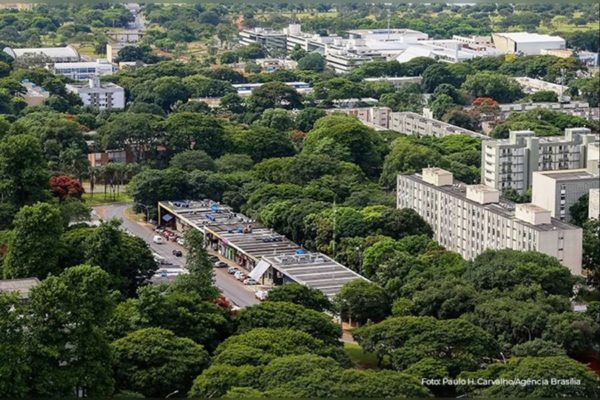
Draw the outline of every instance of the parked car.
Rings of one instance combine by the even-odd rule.
[[[246,285],[257,285],[260,283],[254,279],[249,277],[242,282]]]
[[[247,276],[244,272],[237,270],[239,271],[235,272],[234,276],[237,280],[242,281],[246,279],[247,277]]]
[[[153,238],[153,242],[156,244],[162,244],[166,241],[165,240],[162,236],[156,235]]]
[[[220,261],[219,257],[214,255],[210,255],[208,258],[212,263],[216,263],[216,262]]]
[[[171,253],[177,257],[182,257],[183,254],[181,250],[174,249]]]
[[[228,269],[228,273],[233,275],[241,271],[236,267],[229,267]]]
[[[255,292],[255,296],[258,300],[263,301],[267,299],[268,297],[268,291],[264,290],[259,290]]]
[[[214,267],[217,268],[224,268],[228,266],[228,264],[222,261],[218,261],[214,263]]]
[[[182,246],[184,246],[184,239],[182,238],[178,238],[176,241],[176,243]]]

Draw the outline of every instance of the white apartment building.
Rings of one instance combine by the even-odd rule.
[[[490,138],[483,134],[469,130],[431,118],[426,117],[416,113],[410,112],[392,112],[390,115],[389,129],[403,133],[413,135],[420,135],[441,137],[458,134],[465,135],[485,140]]]
[[[472,259],[488,249],[511,249],[521,251],[536,251],[555,257],[575,275],[582,275],[582,229],[551,217],[551,212],[533,204],[515,204],[500,198],[500,191],[483,185],[467,185],[454,181],[451,173],[439,168],[425,168],[421,174],[407,175],[399,175],[397,179],[397,208],[412,208],[433,227],[434,239],[448,250],[457,252],[467,259]]]
[[[551,171],[542,171],[534,172],[532,178],[532,203],[546,209],[551,211],[551,216],[560,220],[570,222],[571,220],[570,208],[578,201],[581,196],[589,193],[590,189],[598,189],[600,186],[600,178],[597,174],[593,174],[586,169],[575,169],[573,170]]]
[[[391,112],[391,109],[387,107],[359,107],[355,108],[329,109],[325,112],[330,113],[340,112],[355,116],[365,125],[378,129],[388,129],[389,125],[389,116]]]
[[[505,119],[512,114],[516,112],[524,112],[539,109],[546,109],[561,112],[588,119],[592,119],[593,115],[592,110],[587,102],[575,101],[570,102],[541,102],[519,103],[515,103],[499,104],[500,114],[501,119]]]
[[[482,153],[481,182],[486,185],[503,191],[513,189],[523,193],[531,186],[532,172],[537,171],[543,171],[585,168],[588,147],[591,143],[598,142],[598,135],[591,134],[588,128],[571,128],[565,130],[565,136],[557,137],[536,137],[534,131],[510,131],[508,139],[488,140],[482,143]]]
[[[491,37],[496,48],[504,53],[511,54],[539,55],[543,49],[564,49],[566,46],[566,40],[560,37],[542,34],[522,32],[512,32],[508,33],[494,33]]]
[[[563,96],[564,93],[568,93],[570,87],[563,85],[548,82],[540,79],[536,79],[528,77],[517,77],[513,79],[515,79],[520,85],[524,92],[529,93],[535,93],[541,91],[551,91],[555,93],[559,96]]]
[[[287,46],[287,36],[284,32],[267,28],[262,28],[258,27],[251,29],[246,29],[239,32],[240,44],[245,45],[251,45],[249,44],[257,43],[267,48],[285,50]]]
[[[73,80],[88,80],[98,76],[111,75],[119,69],[106,59],[99,59],[93,62],[58,63],[53,64],[50,68],[55,75],[61,75],[69,78]]]
[[[404,77],[376,77],[366,78],[362,80],[365,82],[376,82],[383,81],[391,83],[396,89],[400,89],[405,86],[412,84],[420,84],[422,80],[422,76],[406,76]]]
[[[596,188],[597,189],[590,189],[589,194],[589,199],[588,218],[600,219],[600,189]]]
[[[102,83],[96,78],[94,79],[90,79],[88,84],[67,84],[66,87],[67,91],[77,94],[81,99],[84,105],[103,110],[123,109],[125,106],[125,92],[123,88],[113,83]]]
[[[245,83],[241,84],[235,84],[231,85],[236,89],[238,95],[242,97],[250,96],[253,90],[263,85],[263,83]],[[286,85],[291,87],[301,94],[306,94],[312,92],[312,88],[309,83],[305,82],[282,82]]]

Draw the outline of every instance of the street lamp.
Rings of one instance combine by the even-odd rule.
[[[172,396],[180,392],[178,391],[180,390],[176,390],[172,392],[165,396],[165,399],[167,399]]]

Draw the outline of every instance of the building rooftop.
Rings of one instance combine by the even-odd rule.
[[[564,42],[564,39],[558,36],[554,36],[542,34],[535,33],[521,32],[510,32],[506,33],[498,33],[496,34],[505,37],[516,42],[550,42],[548,41]]]
[[[29,297],[29,293],[31,289],[37,286],[41,282],[36,278],[24,278],[22,279],[0,280],[0,293],[9,293],[16,292],[21,299],[26,299]]]
[[[77,68],[94,67],[92,66],[105,65],[109,66],[112,64],[108,60],[104,59],[98,59],[94,61],[67,62],[54,63],[54,69]]]
[[[29,54],[42,54],[48,57],[53,58],[79,58],[79,54],[74,48],[70,46],[64,47],[40,48],[12,48],[8,47],[3,50],[14,58],[20,57]]]
[[[294,281],[319,290],[328,296],[332,297],[348,282],[357,279],[367,279],[362,276],[323,254],[319,253],[306,253],[302,254],[297,254],[273,256],[266,256],[262,258],[271,265],[276,270],[287,276]]]
[[[586,169],[573,169],[569,170],[565,170],[543,171],[536,171],[532,173],[536,174],[540,174],[548,177],[558,181],[565,180],[571,180],[594,179],[600,179],[598,176],[591,173]]]
[[[499,203],[481,204],[473,200],[467,198],[466,193],[468,185],[457,181],[452,185],[436,186],[425,181],[420,173],[412,175],[402,175],[409,179],[413,180],[458,198],[477,206],[488,209],[488,210],[506,218],[518,219],[520,223],[536,230],[542,231],[546,231],[558,229],[566,230],[573,229],[581,229],[577,227],[553,218],[550,224],[540,224],[534,225],[515,217],[515,211],[517,204],[511,201],[501,197]]]

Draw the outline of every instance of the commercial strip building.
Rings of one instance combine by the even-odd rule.
[[[179,232],[184,232],[189,229],[195,229],[202,233],[206,245],[224,257],[234,262],[242,268],[249,272],[249,276],[265,284],[281,284],[289,282],[296,282],[322,291],[329,296],[334,296],[346,282],[356,279],[366,279],[321,253],[308,253],[295,243],[265,227],[259,223],[241,214],[234,212],[231,208],[209,200],[202,201],[163,201],[158,204],[159,225],[165,225]]]
[[[509,33],[496,33],[492,34],[492,39],[496,48],[506,54],[511,54],[540,55],[542,50],[557,49],[566,49],[566,41],[561,37],[542,34],[522,32],[511,32]]]
[[[416,113],[410,112],[392,112],[390,115],[389,129],[400,132],[412,135],[420,135],[442,137],[450,135],[461,134],[485,140],[490,138],[483,134],[465,129],[461,127],[457,126],[431,118],[426,117]]]
[[[119,69],[106,59],[99,59],[92,62],[83,62],[55,63],[50,68],[55,75],[61,75],[73,80],[79,80],[79,81],[91,79],[98,76],[102,76],[111,75]]]
[[[551,217],[551,212],[533,204],[516,204],[500,198],[500,191],[484,185],[469,185],[454,181],[452,173],[439,168],[425,168],[421,174],[407,175],[397,175],[397,208],[412,208],[430,224],[434,232],[434,239],[448,250],[457,252],[467,259],[472,259],[487,249],[511,249],[521,251],[537,251],[555,257],[575,275],[582,275],[582,229]]]
[[[565,136],[557,137],[536,137],[534,131],[510,131],[508,139],[488,140],[482,143],[482,151],[481,182],[486,185],[503,191],[513,189],[523,193],[531,186],[532,173],[536,171],[550,171],[585,168],[588,148],[590,144],[598,142],[599,138],[598,134],[591,134],[588,128],[570,128],[565,130]]]
[[[78,95],[81,99],[84,105],[101,110],[123,109],[125,106],[125,92],[123,88],[113,83],[101,83],[98,78],[93,78],[86,84],[67,84],[66,87],[67,91]]]
[[[17,61],[29,58],[38,58],[46,62],[52,63],[69,62],[76,62],[80,60],[80,56],[77,50],[71,46],[65,46],[67,47],[45,48],[15,48],[7,47],[2,50]]]

